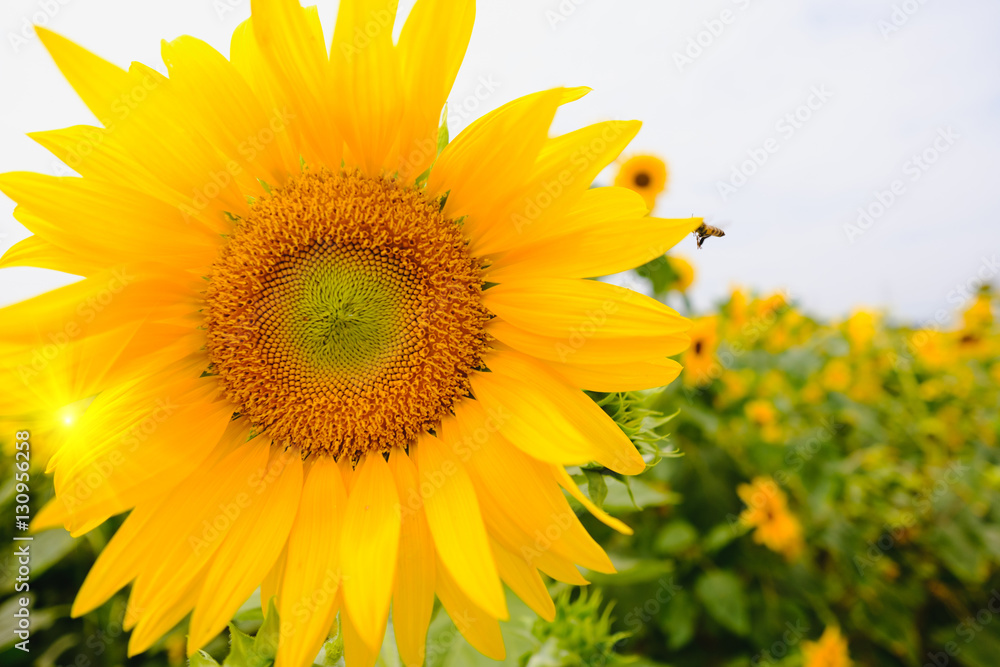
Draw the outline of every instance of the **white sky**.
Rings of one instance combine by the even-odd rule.
[[[701,252],[686,240],[681,249],[699,269],[694,302],[705,308],[735,283],[762,290],[786,288],[811,311],[838,316],[859,305],[887,307],[901,316],[921,320],[958,305],[952,290],[990,268],[983,262],[1000,254],[1000,1],[986,0],[481,0],[472,45],[452,97],[453,135],[472,119],[519,95],[557,85],[589,85],[595,92],[559,113],[554,131],[561,132],[610,117],[645,121],[632,152],[655,152],[669,159],[673,174],[670,192],[656,212],[663,217],[701,215],[727,227],[727,238],[709,240]],[[231,30],[249,14],[250,0],[0,0],[0,171],[21,170],[61,173],[53,157],[24,136],[25,132],[93,122],[35,37],[15,48],[10,38],[48,7],[49,26],[122,66],[136,59],[162,70],[159,40],[191,33],[227,53]],[[66,282],[60,275],[33,269],[0,269],[0,305]],[[852,243],[843,229],[898,179],[906,189],[886,213]],[[717,187],[735,168],[772,138],[777,151],[734,193],[723,199]],[[911,158],[931,148],[943,127],[959,136],[916,181]],[[0,251],[27,235],[11,215],[13,203],[0,195]],[[797,128],[777,123],[808,101],[813,88],[831,93]],[[898,31],[883,35],[896,6],[912,11]],[[681,68],[675,58],[699,37],[706,46]],[[482,101],[471,98],[482,76],[499,84]],[[325,27],[331,33],[337,2],[319,1]],[[401,13],[409,10],[413,0],[402,0]]]

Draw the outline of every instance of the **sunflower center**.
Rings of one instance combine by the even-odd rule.
[[[634,180],[635,185],[641,188],[649,186],[651,182],[651,178],[649,174],[644,172],[640,172],[635,175]]]
[[[206,300],[209,355],[228,395],[257,428],[281,445],[340,458],[406,445],[421,432],[433,427],[469,389],[468,374],[480,365],[486,342],[484,327],[489,316],[481,301],[480,263],[470,255],[459,225],[441,215],[439,203],[391,180],[324,171],[299,175],[252,206],[249,216],[240,222],[212,271]]]

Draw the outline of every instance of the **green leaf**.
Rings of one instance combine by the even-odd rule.
[[[669,600],[660,615],[660,625],[668,637],[668,645],[670,649],[676,651],[687,645],[694,637],[699,608],[688,591],[680,591]]]
[[[697,542],[698,534],[694,527],[684,519],[677,519],[669,523],[660,530],[654,546],[657,552],[666,555],[676,555],[688,549]]]
[[[680,501],[680,496],[675,493],[659,489],[639,478],[627,478],[628,485],[615,477],[605,476],[605,483],[607,487],[607,495],[604,501],[605,509],[612,513],[625,512],[633,512],[640,509],[676,504]]]
[[[743,585],[740,579],[730,571],[719,570],[707,573],[696,582],[695,593],[709,615],[721,625],[738,636],[746,636],[750,629],[749,611]]]
[[[589,470],[584,470],[583,473],[587,480],[588,494],[593,502],[599,507],[603,507],[604,502],[608,491],[606,483],[603,475],[597,472]]]
[[[734,540],[744,535],[749,531],[750,527],[737,519],[727,524],[720,524],[711,529],[704,539],[702,545],[703,549],[708,553],[714,553],[720,550],[729,544]]]

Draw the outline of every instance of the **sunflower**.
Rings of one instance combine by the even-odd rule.
[[[695,321],[690,331],[691,340],[690,345],[683,358],[684,374],[684,382],[689,385],[704,385],[711,382],[713,373],[716,369],[715,353],[718,343],[717,319],[713,316],[701,318]]]
[[[859,353],[865,351],[870,348],[872,341],[876,335],[878,320],[876,315],[868,311],[862,310],[858,310],[851,315],[846,322],[845,326],[847,337],[854,351]]]
[[[638,474],[646,463],[625,434],[582,390],[625,391],[669,384],[681,369],[670,357],[687,348],[689,322],[654,299],[589,278],[629,269],[661,255],[700,224],[700,220],[650,220],[643,197],[621,187],[589,189],[595,176],[618,156],[640,128],[637,122],[604,122],[552,138],[548,128],[558,108],[583,96],[587,89],[553,89],[514,100],[475,122],[449,144],[437,124],[468,43],[476,12],[472,0],[418,0],[394,44],[395,3],[343,0],[329,49],[316,11],[293,0],[252,0],[252,17],[234,32],[229,59],[190,36],[162,45],[169,78],[137,62],[125,71],[46,29],[38,32],[57,65],[104,127],[78,126],[31,135],[82,177],[11,173],[0,176],[0,188],[19,204],[15,216],[35,234],[10,250],[5,263],[44,267],[83,276],[79,282],[0,310],[4,414],[26,414],[48,408],[24,387],[16,372],[56,336],[60,342],[43,375],[64,378],[66,404],[94,397],[50,462],[57,496],[36,519],[35,528],[63,525],[79,536],[116,514],[131,511],[84,581],[71,611],[84,615],[131,582],[129,654],[140,653],[190,613],[188,655],[211,640],[259,585],[263,601],[275,599],[282,626],[277,667],[309,665],[339,616],[349,665],[373,665],[392,609],[396,640],[405,665],[420,665],[435,595],[473,646],[494,659],[505,655],[498,620],[508,617],[502,581],[545,619],[555,615],[541,573],[570,584],[586,583],[576,566],[609,573],[613,564],[579,522],[563,489],[611,527],[629,532],[580,493],[564,467],[595,462],[621,474]]]
[[[642,195],[651,211],[654,207],[658,196],[667,189],[669,178],[669,173],[667,165],[662,159],[649,155],[637,155],[626,160],[621,166],[615,178],[615,186],[628,188]]]
[[[815,642],[804,642],[802,650],[804,667],[850,667],[853,663],[849,656],[847,640],[842,636],[839,628],[835,626],[829,626],[824,631],[819,640]]]
[[[683,293],[689,289],[693,283],[695,278],[695,270],[691,263],[683,257],[670,254],[667,258],[671,268],[677,277],[671,288]]]
[[[753,538],[755,542],[783,555],[790,561],[797,559],[804,549],[801,523],[788,509],[786,496],[774,480],[768,477],[757,477],[749,484],[741,484],[736,491],[747,507],[739,516],[744,523],[755,528]]]

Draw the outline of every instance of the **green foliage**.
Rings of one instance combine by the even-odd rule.
[[[522,667],[581,667],[585,665],[615,665],[626,664],[634,660],[615,652],[616,645],[629,636],[627,632],[613,632],[611,615],[612,605],[606,605],[601,612],[602,598],[600,591],[589,594],[582,589],[574,600],[571,591],[565,590],[556,599],[556,617],[552,623],[538,619],[531,632],[540,644],[534,651],[521,657],[520,663]]]

